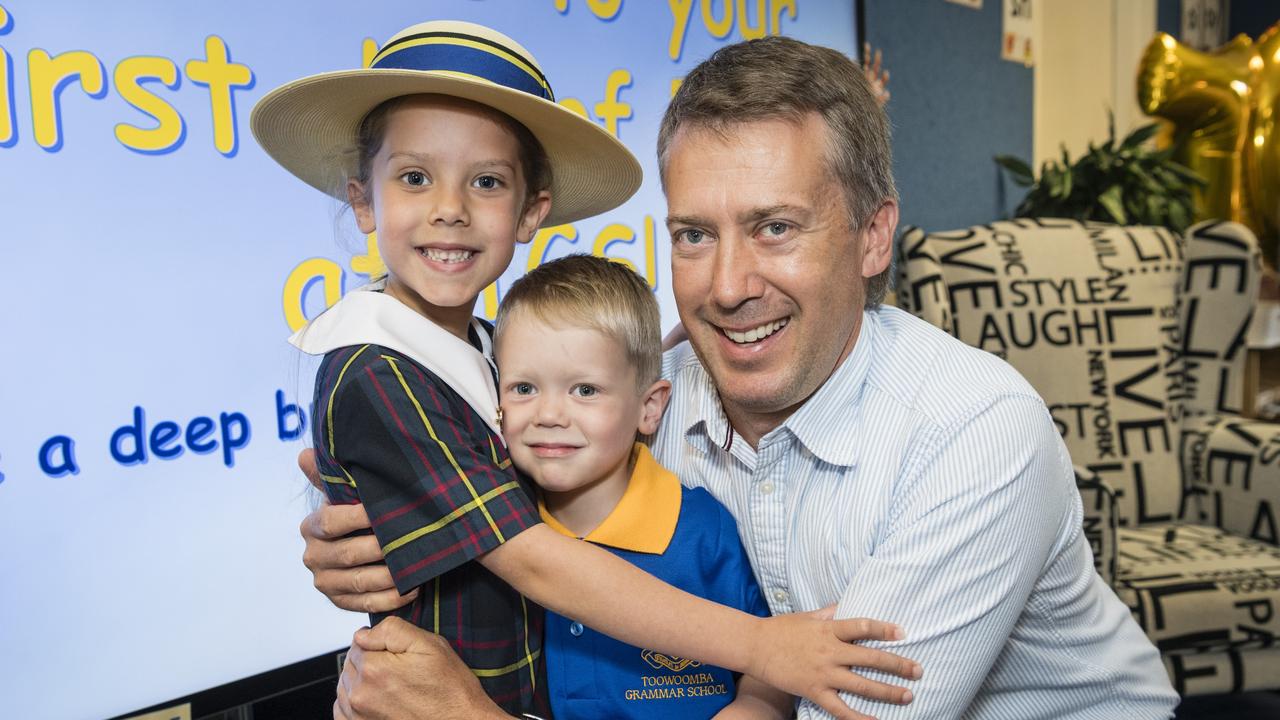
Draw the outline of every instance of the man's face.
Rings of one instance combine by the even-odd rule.
[[[746,122],[719,133],[697,126],[680,129],[668,148],[665,182],[672,242],[673,290],[679,313],[696,353],[713,378],[725,408],[739,430],[759,436],[785,419],[826,380],[855,344],[865,298],[864,282],[888,266],[890,241],[896,221],[896,204],[886,200],[862,234],[854,236],[841,187],[827,167],[826,123],[814,113],[800,123],[778,120]]]

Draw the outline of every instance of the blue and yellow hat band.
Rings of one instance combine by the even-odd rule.
[[[489,39],[456,32],[434,31],[405,36],[390,42],[375,55],[370,67],[376,69],[403,69],[435,72],[490,82],[554,102],[554,95],[548,82],[536,65],[515,50]]]

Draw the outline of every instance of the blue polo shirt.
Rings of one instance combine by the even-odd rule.
[[[637,444],[635,465],[627,490],[610,515],[585,538],[662,580],[695,595],[760,616],[770,615],[762,598],[731,515],[706,490],[682,487],[676,476],[659,465],[644,445]],[[612,718],[710,718],[736,697],[734,674],[729,670],[624,644],[566,617],[547,611],[544,644],[550,701],[556,720]],[[564,535],[573,535],[539,503],[543,521]]]

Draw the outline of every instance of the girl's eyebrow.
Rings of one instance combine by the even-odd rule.
[[[417,162],[424,163],[433,157],[427,153],[421,153],[409,151],[395,151],[388,156],[389,160],[400,158],[404,158]]]
[[[500,168],[514,171],[515,165],[510,161],[503,159],[490,159],[475,163],[474,167],[478,169],[495,168]]]

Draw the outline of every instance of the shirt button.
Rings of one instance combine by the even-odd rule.
[[[583,625],[579,622],[574,621],[570,626],[570,632],[573,636],[577,637],[582,635],[584,629]]]
[[[788,593],[784,590],[780,589],[775,589],[773,593],[773,597],[776,602],[781,604],[787,602],[789,597]]]
[[[773,494],[775,487],[772,481],[764,481],[759,487],[760,492],[765,495]]]

